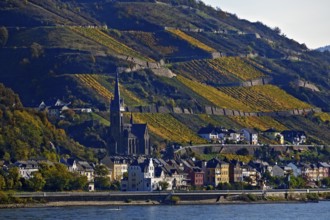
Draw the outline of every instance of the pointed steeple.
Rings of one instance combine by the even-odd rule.
[[[130,123],[131,124],[133,125],[134,124],[133,115],[131,112]]]
[[[114,97],[112,101],[111,102],[111,110],[120,111],[120,105],[121,107],[120,98],[119,81],[119,76],[117,71],[116,73],[116,79],[115,86]]]

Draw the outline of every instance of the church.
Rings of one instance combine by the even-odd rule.
[[[129,123],[124,122],[123,112],[125,111],[124,104],[123,100],[120,98],[119,81],[118,72],[116,78],[114,94],[114,98],[110,101],[110,123],[111,123],[109,131],[110,137],[110,141],[108,151],[110,155],[147,155],[151,154],[150,149],[150,139],[147,124],[138,124],[134,123],[133,117],[132,113]]]

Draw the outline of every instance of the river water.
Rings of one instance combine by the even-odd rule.
[[[168,206],[122,206],[118,207],[108,206],[90,206],[68,207],[34,208],[0,209],[0,220],[21,219],[45,220],[52,219],[72,220],[70,219],[89,220],[115,219],[122,220],[143,220],[147,219],[166,220],[189,220],[200,219],[204,220],[221,219],[260,219],[264,220],[271,219],[279,219],[302,220],[306,219],[321,220],[330,220],[330,202],[318,202],[320,203],[278,204],[255,204],[233,205],[190,205]]]

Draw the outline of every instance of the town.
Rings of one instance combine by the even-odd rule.
[[[10,189],[32,191],[44,191],[82,190],[93,191],[106,190],[139,191],[194,190],[233,189],[237,190],[246,189],[273,189],[330,187],[330,166],[328,160],[330,154],[324,146],[305,145],[307,140],[306,134],[302,131],[288,130],[280,132],[271,128],[262,132],[263,136],[273,140],[275,144],[262,144],[258,138],[259,133],[249,127],[236,131],[210,125],[199,129],[198,135],[207,141],[207,144],[183,146],[171,142],[157,157],[153,154],[147,124],[136,124],[131,114],[129,123],[125,123],[123,115],[124,103],[120,96],[118,75],[117,73],[114,95],[110,105],[110,124],[109,131],[110,135],[108,148],[98,153],[102,154],[96,162],[87,161],[72,157],[68,154],[61,157],[58,162],[51,161],[44,158],[34,158],[9,164],[2,161],[2,169],[0,175],[0,189]],[[58,100],[54,106],[47,107],[44,102],[38,107],[39,111],[47,111],[49,118],[65,117],[64,112],[69,109],[69,104]],[[92,112],[91,108],[81,108],[74,111],[88,113]]]

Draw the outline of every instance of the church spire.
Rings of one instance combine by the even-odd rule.
[[[119,75],[117,71],[116,74],[116,80],[115,84],[114,99],[114,103],[117,111],[119,109],[120,112],[120,105],[121,107],[120,98],[119,82]]]
[[[116,78],[114,92],[114,96],[110,103],[110,111],[113,111],[120,112],[121,108],[121,102],[119,86],[119,80],[118,71],[116,74]]]
[[[133,115],[131,111],[130,124],[134,124]]]

